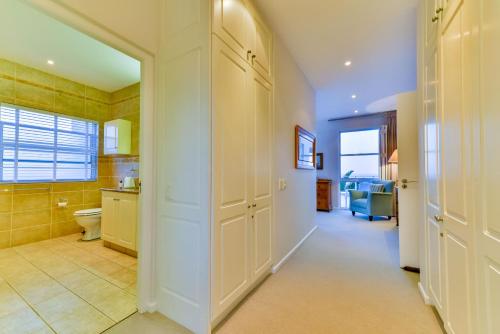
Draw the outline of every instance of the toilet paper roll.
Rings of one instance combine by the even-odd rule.
[[[58,202],[58,207],[65,208],[63,207],[67,207],[67,202]]]

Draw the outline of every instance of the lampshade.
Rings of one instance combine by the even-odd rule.
[[[398,162],[398,151],[396,148],[390,157],[388,161],[388,163],[393,164],[397,164]]]

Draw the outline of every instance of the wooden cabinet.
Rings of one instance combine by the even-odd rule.
[[[326,179],[317,179],[317,211],[332,211],[332,180]]]
[[[235,52],[246,61],[267,80],[271,81],[272,38],[272,34],[270,30],[261,18],[258,13],[250,2],[245,0],[214,0],[214,6],[213,21],[214,33],[218,36]]]
[[[101,238],[104,240],[131,250],[136,251],[137,225],[137,201],[138,195],[134,193],[107,191],[102,191],[102,198],[101,234]]]
[[[213,320],[216,322],[242,298],[256,282],[270,272],[272,243],[272,145],[273,139],[272,87],[269,82],[248,63],[227,45],[220,40],[218,36],[213,36],[212,79],[213,105],[214,167],[214,247]]]

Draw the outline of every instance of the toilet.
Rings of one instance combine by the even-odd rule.
[[[94,208],[92,209],[80,210],[75,212],[74,215],[77,223],[84,228],[84,234],[81,240],[90,240],[99,239],[101,236],[101,214],[102,208]]]

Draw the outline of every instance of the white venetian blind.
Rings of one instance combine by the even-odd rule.
[[[94,121],[75,118],[8,104],[0,104],[0,159],[1,163],[0,182],[36,182],[59,181],[77,181],[96,180],[97,176],[98,142],[98,123]]]

